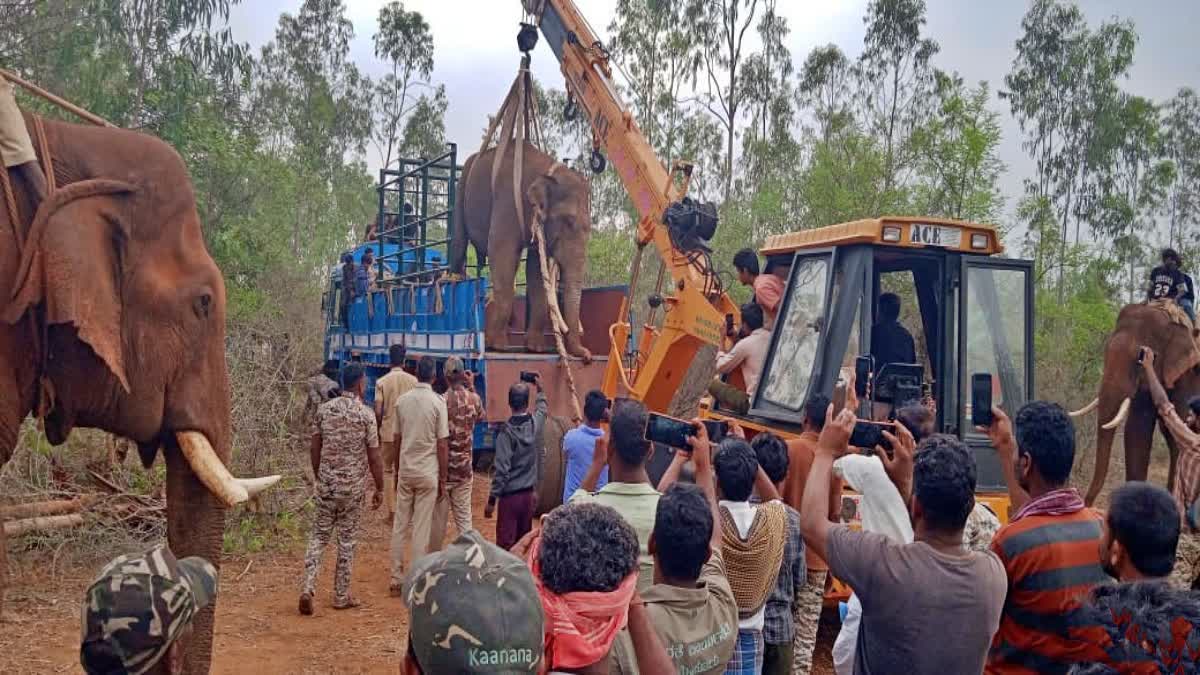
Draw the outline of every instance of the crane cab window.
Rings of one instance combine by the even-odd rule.
[[[813,364],[817,359],[824,324],[832,255],[801,257],[793,264],[787,290],[787,300],[776,323],[765,374],[760,383],[761,398],[769,405],[793,412],[801,410],[809,389]]]

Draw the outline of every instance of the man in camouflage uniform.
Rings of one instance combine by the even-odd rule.
[[[352,363],[343,370],[343,395],[321,405],[313,421],[311,456],[314,473],[317,477],[315,521],[306,556],[299,608],[301,615],[312,615],[312,598],[322,555],[333,534],[337,529],[337,555],[334,586],[334,609],[346,609],[359,606],[350,594],[351,571],[365,492],[366,472],[369,466],[375,487],[371,508],[377,509],[383,501],[383,481],[378,432],[373,411],[364,404],[362,398],[365,387],[365,376],[361,366]]]
[[[167,672],[174,674],[183,672],[183,658],[178,639],[189,631],[193,617],[212,602],[217,590],[217,571],[209,562],[196,556],[178,560],[166,546],[158,546],[142,554],[121,556],[108,563],[86,593],[83,604],[80,658],[84,671],[90,674],[128,673],[135,675],[146,672],[165,660]]]
[[[326,361],[320,373],[309,378],[307,382],[308,388],[308,406],[311,412],[327,401],[336,396],[338,392],[338,385],[337,380],[340,367],[339,360],[331,359]]]
[[[483,418],[484,410],[480,397],[468,387],[467,377],[462,360],[452,356],[445,361],[444,374],[450,386],[444,396],[447,408],[449,427],[448,450],[448,478],[445,493],[436,504],[429,551],[439,550],[444,539],[447,526],[448,512],[452,514],[459,535],[472,529],[472,487],[473,433],[476,423]]]

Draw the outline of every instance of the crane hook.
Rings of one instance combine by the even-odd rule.
[[[607,160],[598,148],[594,148],[591,154],[589,163],[591,169],[594,174],[599,174],[603,173],[607,165]]]

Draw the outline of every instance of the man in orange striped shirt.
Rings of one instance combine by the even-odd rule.
[[[1103,538],[1102,521],[1096,513],[1087,508],[1075,488],[1067,487],[1075,452],[1074,427],[1066,412],[1057,404],[1035,401],[1024,406],[1017,415],[1015,439],[1012,422],[1000,409],[994,410],[994,422],[988,433],[1002,460],[1003,465],[1015,516],[995,536],[991,547],[1006,568],[1009,587],[1003,615],[988,656],[986,673],[1066,673],[1072,663],[1099,660],[1104,657],[1098,646],[1105,633],[1079,610],[1093,587],[1109,580],[1100,565],[1099,547]]]

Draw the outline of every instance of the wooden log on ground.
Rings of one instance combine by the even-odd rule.
[[[95,496],[83,496],[75,499],[65,500],[53,500],[0,507],[0,521],[8,521],[36,517],[75,513],[89,506],[97,500]]]
[[[3,523],[5,537],[14,537],[23,535],[30,532],[63,529],[81,526],[84,521],[83,514],[72,514],[26,518]]]

